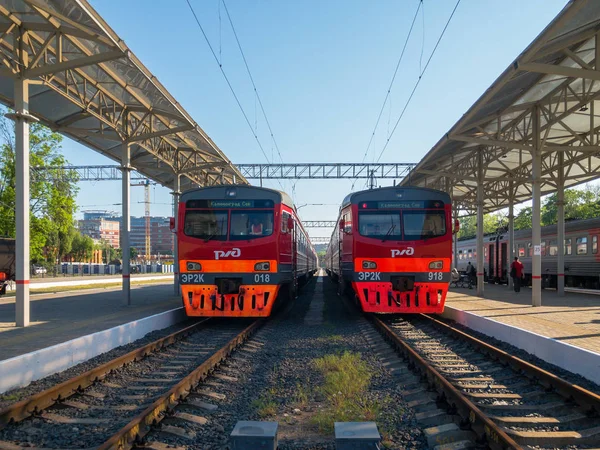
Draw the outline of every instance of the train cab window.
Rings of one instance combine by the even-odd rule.
[[[288,228],[288,221],[290,217],[290,214],[283,212],[282,214],[281,229],[282,233],[286,233],[289,231]]]
[[[598,235],[593,235],[592,238],[592,254],[597,254],[598,252]]]
[[[273,212],[267,211],[232,210],[231,213],[231,227],[230,240],[242,240],[253,239],[268,236],[273,233]]]
[[[548,252],[550,256],[557,256],[558,252],[557,240],[550,240],[549,243],[549,247]]]
[[[572,241],[570,237],[569,239],[565,239],[564,246],[565,250],[564,251],[564,255],[571,255],[572,253]]]
[[[397,213],[365,213],[359,213],[359,233],[363,236],[385,239],[398,240],[402,238],[402,231],[400,225],[400,215]]]
[[[185,235],[197,238],[209,240],[227,240],[228,216],[228,212],[202,211],[196,211],[192,210],[186,212],[184,226],[184,231]]]
[[[577,256],[578,255],[583,255],[587,254],[587,246],[588,248],[587,241],[587,237],[580,237],[576,239]]]
[[[414,240],[425,239],[433,237],[442,236],[446,235],[446,229],[445,216],[444,212],[432,211],[403,211],[402,215],[404,236],[405,240]]]
[[[518,244],[518,256],[520,257],[524,257],[525,255],[525,245],[523,244]]]

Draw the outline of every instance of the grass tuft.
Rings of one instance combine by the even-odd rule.
[[[366,399],[365,395],[372,377],[372,373],[366,362],[362,360],[360,354],[347,351],[340,355],[327,355],[314,361],[315,368],[320,371],[324,378],[324,384],[319,389],[326,399],[327,405],[313,416],[312,421],[322,432],[329,433],[333,430],[334,421],[350,422],[355,421],[374,421],[379,414],[381,407],[376,401]]]
[[[273,400],[276,393],[274,389],[270,389],[252,402],[252,407],[256,409],[257,414],[261,419],[267,417],[274,416],[277,412],[277,403]]]

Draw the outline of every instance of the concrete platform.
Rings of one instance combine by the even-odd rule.
[[[0,361],[61,343],[176,308],[181,307],[181,298],[173,294],[173,284],[132,286],[131,295],[132,306],[122,306],[121,288],[89,290],[82,292],[75,291],[67,293],[32,295],[31,300],[31,326],[24,328],[16,328],[14,320],[15,314],[15,297],[4,297],[0,299]]]
[[[600,383],[600,296],[568,292],[565,297],[559,297],[555,290],[544,290],[542,294],[542,307],[531,307],[531,289],[525,288],[518,294],[503,285],[485,285],[485,298],[477,297],[474,290],[462,289],[451,289],[446,300],[446,309],[443,315],[475,330],[509,343],[567,370],[580,374],[596,383]]]

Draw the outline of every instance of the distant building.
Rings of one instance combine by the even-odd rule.
[[[81,233],[89,236],[96,240],[105,240],[114,248],[120,248],[120,231],[121,217],[117,216],[116,213],[108,211],[83,211],[84,219],[79,221],[79,228]],[[151,255],[172,255],[174,246],[174,236],[170,229],[170,219],[167,217],[150,217],[150,229]],[[130,237],[130,246],[136,249],[139,255],[145,255],[146,217],[130,217],[130,224],[131,228]]]
[[[112,248],[118,248],[120,244],[120,221],[116,218],[109,216],[104,217],[98,212],[89,213],[84,211],[84,219],[78,222],[79,231],[84,235],[86,235],[97,241],[106,241]]]
[[[173,255],[174,237],[170,229],[170,219],[167,217],[150,217],[150,233],[151,255],[155,256],[159,253],[162,255]],[[146,217],[131,217],[130,222],[131,226],[130,241],[130,245],[136,249],[139,255],[145,255]]]

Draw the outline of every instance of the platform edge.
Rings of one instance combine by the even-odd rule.
[[[22,355],[0,361],[0,394],[12,389],[27,386],[33,381],[58,373],[113,349],[130,343],[143,337],[150,332],[166,328],[180,322],[186,318],[183,308],[180,307],[120,325],[112,328],[76,338],[59,344]]]
[[[582,376],[590,381],[600,384],[600,354],[542,335],[469,312],[457,309],[446,304],[443,316],[471,329],[512,345],[556,366]]]

